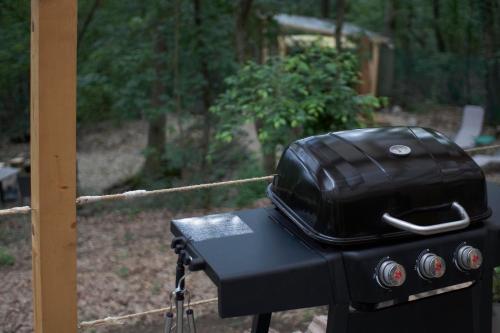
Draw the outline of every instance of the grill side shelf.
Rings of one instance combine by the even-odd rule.
[[[253,210],[234,212],[247,226],[251,232],[197,241],[190,240],[188,249],[205,262],[203,269],[218,288],[219,300],[219,316],[224,317],[247,315],[330,304],[332,289],[328,265],[324,258],[300,241],[282,226],[271,219],[269,215],[275,208],[261,208]],[[186,236],[177,222],[173,221],[171,227],[175,236]]]

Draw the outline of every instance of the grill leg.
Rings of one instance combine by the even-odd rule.
[[[264,314],[258,314],[254,316],[252,324],[252,328],[251,333],[268,333],[269,330],[272,313],[266,313]]]
[[[347,332],[347,325],[349,313],[349,305],[345,304],[330,304],[329,308],[327,320],[327,326],[326,333],[343,333]]]

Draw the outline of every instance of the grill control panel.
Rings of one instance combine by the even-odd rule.
[[[358,304],[376,304],[387,301],[405,299],[421,293],[469,282],[473,283],[481,277],[484,258],[484,251],[487,231],[484,227],[460,232],[431,237],[424,237],[410,241],[408,240],[375,246],[346,250],[342,254],[346,273],[349,278],[349,291],[351,295],[352,302]]]
[[[398,287],[403,285],[406,280],[406,271],[404,266],[385,257],[377,266],[376,270],[375,279],[381,287],[386,288]],[[417,259],[416,270],[419,276],[424,280],[437,279],[443,277],[446,271],[446,263],[444,259],[438,255],[427,250],[424,250]],[[483,259],[482,254],[480,250],[469,245],[462,244],[457,249],[454,255],[453,260],[457,268],[461,271],[467,271],[476,270],[481,267]]]

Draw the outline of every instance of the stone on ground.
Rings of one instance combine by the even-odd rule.
[[[307,329],[306,333],[322,333],[326,332],[327,322],[327,316],[323,315],[319,315],[321,316],[315,316],[310,324]]]

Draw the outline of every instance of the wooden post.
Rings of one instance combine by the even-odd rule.
[[[358,51],[359,53],[361,72],[361,81],[358,87],[358,93],[363,94],[368,94],[372,93],[373,82],[372,73],[372,44],[368,37],[364,36],[360,40],[359,47]]]
[[[75,197],[76,193],[76,74],[77,0],[32,0],[31,49],[31,165],[33,292],[34,314],[34,328],[36,333],[77,333],[76,247],[77,242]]]
[[[371,92],[373,96],[378,96],[378,82],[380,63],[380,50],[381,50],[379,42],[374,41],[372,45],[373,45],[373,49],[371,65],[371,79],[372,81]]]

